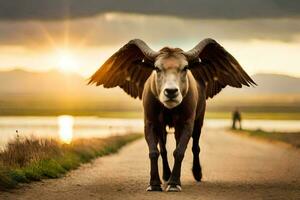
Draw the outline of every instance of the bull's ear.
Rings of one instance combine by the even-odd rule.
[[[141,59],[139,59],[133,62],[135,64],[140,66],[141,67],[147,68],[150,69],[155,70],[156,68],[154,64],[154,60],[149,60],[149,59],[145,57]]]
[[[191,68],[189,67],[191,66],[187,65],[186,66],[185,65],[183,69],[181,70],[186,71]]]
[[[196,67],[197,66],[201,65],[202,63],[201,59],[200,58],[198,59],[190,60],[188,64],[188,69],[192,69]]]
[[[154,66],[153,69],[154,70],[157,72],[161,72],[161,69],[158,67]]]

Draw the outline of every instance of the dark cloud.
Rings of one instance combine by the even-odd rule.
[[[48,0],[0,0],[0,19],[5,20],[24,20],[28,19],[47,20],[55,20],[69,17],[73,18],[88,17],[109,12],[120,12],[146,14],[168,15],[172,16],[189,18],[212,19],[234,19],[257,18],[296,18],[300,17],[300,1],[294,0],[251,0],[247,1],[237,0],[156,0],[149,1],[133,0]]]
[[[63,42],[67,27],[70,34],[70,41],[74,46],[81,41],[90,46],[106,46],[123,44],[133,38],[141,38],[153,44],[168,45],[185,47],[189,47],[189,44],[193,44],[206,37],[211,37],[220,40],[238,40],[242,41],[255,39],[264,40],[274,40],[290,42],[298,41],[300,37],[300,20],[294,19],[262,19],[240,20],[189,20],[166,17],[124,14],[109,14],[101,16],[74,20],[69,21],[67,26],[65,21],[28,21],[24,22],[17,21],[13,22],[9,21],[0,22],[0,44],[5,45],[14,45],[35,46],[40,48],[49,47],[51,40],[59,44]]]

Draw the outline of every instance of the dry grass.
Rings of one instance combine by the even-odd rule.
[[[0,162],[5,165],[7,166],[14,167],[23,167],[30,163],[47,158],[52,157],[55,155],[59,155],[61,153],[60,148],[61,150],[61,145],[58,141],[51,139],[47,139],[25,138],[23,139],[17,138],[16,139],[8,143],[5,150],[0,153]]]
[[[0,190],[8,189],[17,187],[20,183],[27,183],[31,181],[37,181],[46,178],[57,178],[64,174],[69,170],[77,168],[81,164],[89,161],[95,158],[117,152],[121,147],[128,143],[141,137],[141,134],[129,134],[131,135],[117,136],[101,139],[86,139],[74,140],[70,145],[59,143],[61,142],[51,139],[23,138],[17,138],[9,143],[5,149],[0,154]]]

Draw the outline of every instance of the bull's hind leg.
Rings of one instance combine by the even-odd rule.
[[[193,165],[192,169],[193,175],[196,181],[201,181],[202,177],[202,170],[201,168],[199,155],[200,153],[199,138],[200,140],[201,131],[203,123],[203,117],[199,118],[200,119],[195,120],[192,137],[193,139],[192,151],[193,153]]]
[[[162,158],[163,170],[163,179],[166,183],[169,179],[171,174],[171,172],[168,161],[167,154],[166,145],[167,137],[167,133],[165,129],[162,129],[163,131],[161,135],[160,136],[159,144],[160,146],[160,153]]]

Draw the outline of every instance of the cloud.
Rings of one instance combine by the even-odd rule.
[[[201,19],[237,19],[270,18],[300,18],[300,1],[282,0],[253,0],[249,1],[233,0],[175,0],[154,0],[150,1],[132,0],[88,0],[53,0],[49,1],[33,0],[10,0],[4,1],[0,1],[0,20],[27,20],[31,19],[40,20],[56,20],[63,19],[67,17],[74,18],[88,17],[111,12],[119,12],[145,14],[173,16],[177,17]]]
[[[210,37],[220,40],[275,40],[288,42],[300,40],[300,21],[296,19],[265,19],[231,20],[188,20],[170,17],[110,13],[96,17],[87,18],[68,21],[29,21],[21,22],[17,21],[13,22],[9,21],[0,22],[0,45],[20,45],[29,47],[48,48],[52,45],[58,45],[63,44],[67,32],[69,32],[70,42],[74,47],[78,43],[90,46],[119,46],[134,38],[141,38],[153,45],[158,44],[157,49],[164,45],[179,46],[185,48],[189,48],[203,38]]]

